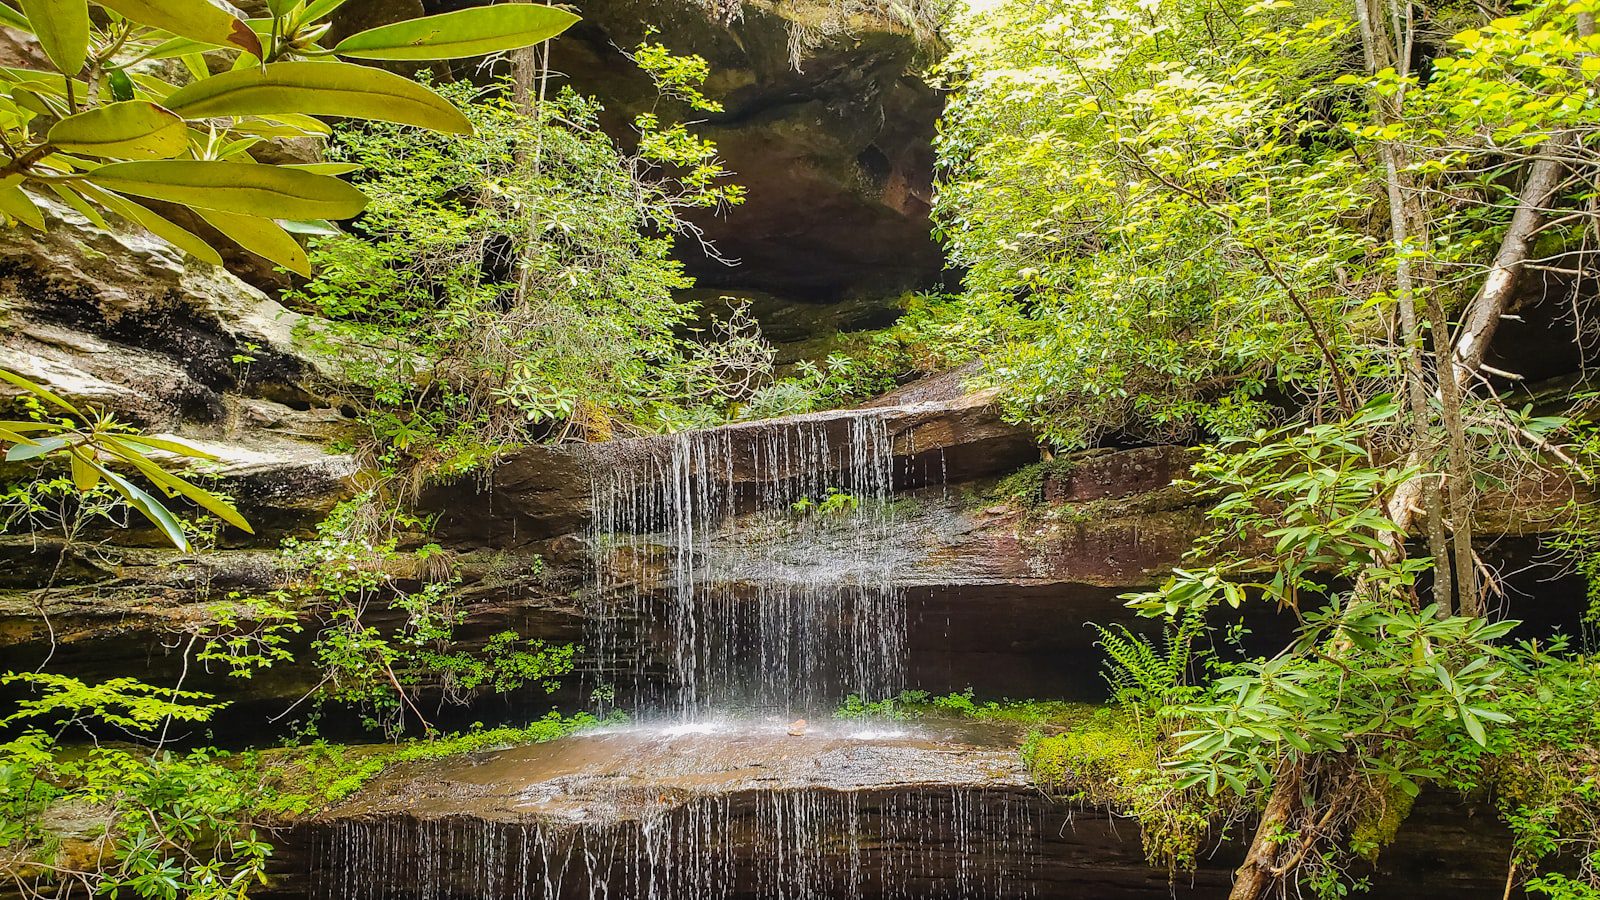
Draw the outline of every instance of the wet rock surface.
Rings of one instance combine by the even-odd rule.
[[[831,722],[718,722],[613,729],[451,761],[418,764],[385,777],[325,816],[296,828],[273,883],[276,897],[650,897],[664,900],[725,898],[1222,897],[1237,859],[1227,852],[1203,855],[1198,871],[1176,883],[1144,865],[1135,824],[1047,800],[1030,787],[1016,751],[1017,732],[992,725]],[[1376,874],[1373,896],[1499,897],[1505,836],[1474,821],[1470,808],[1430,795],[1417,804],[1410,831],[1427,835],[1388,847]]]
[[[974,726],[931,727],[902,723],[712,720],[699,722],[605,728],[546,743],[483,754],[472,759],[426,763],[387,775],[329,814],[334,819],[404,813],[436,818],[465,815],[490,821],[522,821],[531,817],[578,825],[602,825],[649,818],[701,796],[756,790],[861,790],[918,787],[1020,788],[1028,785],[1012,729]]]
[[[868,417],[882,424],[892,442],[897,487],[961,481],[1007,472],[1037,458],[1038,452],[1030,431],[1001,421],[990,393],[977,392],[948,399],[862,410],[840,410],[728,425],[696,433],[727,444],[731,452],[719,458],[717,471],[702,471],[692,465],[687,478],[715,478],[737,490],[755,492],[812,474],[809,465],[838,470],[848,466],[851,430]],[[672,438],[649,437],[596,443],[530,447],[505,457],[486,481],[469,480],[432,492],[423,503],[441,510],[443,531],[500,543],[580,529],[590,517],[590,484],[594,473],[646,469],[674,451]],[[767,465],[770,446],[792,446],[812,441],[821,460],[787,455],[775,467]]]

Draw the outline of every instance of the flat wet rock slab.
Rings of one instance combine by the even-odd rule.
[[[487,821],[524,821],[600,825],[650,817],[701,798],[757,791],[867,791],[935,789],[1024,789],[1030,783],[1017,752],[1018,734],[1009,728],[977,725],[945,727],[896,723],[739,721],[603,728],[547,743],[404,767],[382,777],[328,815],[332,819],[398,815],[424,819],[466,815]]]
[[[1049,800],[1029,784],[1016,752],[1017,732],[1003,728],[828,721],[790,735],[792,723],[742,721],[600,729],[554,742],[420,764],[393,771],[331,814],[297,826],[274,858],[275,875],[264,896],[287,900],[595,900],[963,900],[1024,897],[1117,900],[1226,897],[1239,844],[1203,854],[1197,870],[1175,882],[1146,864],[1135,823]],[[1492,900],[1501,897],[1506,841],[1455,804],[1424,796],[1398,843],[1384,851],[1371,896],[1382,899],[1432,896]]]

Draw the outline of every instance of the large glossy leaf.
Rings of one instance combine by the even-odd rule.
[[[92,183],[115,192],[191,206],[196,208],[271,218],[350,218],[362,212],[368,199],[352,185],[333,177],[261,164],[206,160],[160,160],[116,163],[100,167],[86,175]]]
[[[22,13],[26,16],[46,55],[57,69],[67,75],[76,75],[85,65],[90,34],[90,22],[87,0],[21,0]]]
[[[18,185],[0,183],[0,212],[7,217],[21,222],[37,230],[44,231],[45,223],[42,214],[30,196]]]
[[[72,448],[69,452],[71,463],[71,475],[76,489],[80,492],[85,492],[93,489],[100,481],[100,472],[93,464],[91,451],[81,448]]]
[[[201,209],[196,212],[212,226],[246,250],[304,276],[311,277],[311,268],[305,251],[291,235],[270,219]]]
[[[102,466],[95,464],[99,471],[130,504],[160,529],[177,548],[186,552],[190,550],[190,544],[181,526],[170,512],[160,502],[126,479]]]
[[[39,438],[30,443],[15,445],[8,450],[5,456],[5,462],[20,462],[30,460],[54,452],[58,451],[67,446],[67,438],[50,436]]]
[[[96,227],[103,229],[108,229],[108,225],[103,216],[72,187],[66,184],[52,182],[50,187],[60,198]]]
[[[93,108],[61,120],[49,130],[48,141],[63,151],[115,158],[164,159],[179,155],[188,147],[187,126],[183,118],[153,103],[136,99]]]
[[[148,434],[118,434],[117,439],[124,444],[137,444],[177,456],[188,456],[194,460],[215,460],[219,457],[197,447],[191,447],[180,440],[174,440],[169,437],[153,437]]]
[[[85,194],[123,218],[141,226],[163,240],[209,264],[219,266],[223,263],[217,251],[195,235],[145,207],[128,199],[81,182],[79,188]]]
[[[118,437],[105,441],[104,448],[132,465],[170,496],[180,495],[194,502],[223,520],[248,532],[254,532],[249,523],[239,512],[221,498],[166,470],[143,456],[136,450],[120,443]]]
[[[33,27],[24,14],[0,2],[0,24],[26,32],[33,33]]]
[[[101,5],[133,21],[158,28],[179,36],[218,46],[234,46],[258,57],[262,56],[262,46],[258,37],[245,21],[204,0],[95,0]]]
[[[15,84],[10,87],[8,95],[17,106],[34,114],[53,118],[70,114],[64,93],[55,93],[36,84]]]
[[[0,80],[10,83],[23,83],[64,96],[66,79],[59,74],[41,70],[0,66]],[[78,97],[83,97],[87,88],[87,83],[81,79],[72,79],[74,91]]]
[[[414,81],[382,70],[347,63],[292,61],[226,72],[185,86],[167,97],[164,106],[188,118],[231,116],[298,114],[342,116],[407,124],[445,132],[470,133],[471,125],[448,101]]]
[[[141,434],[118,434],[116,440],[125,444],[131,443],[184,457],[206,460],[217,460],[218,456],[189,445],[180,441]]]
[[[25,391],[38,397],[67,412],[77,416],[82,415],[74,405],[40,385],[24,377],[0,368],[0,379],[9,382]],[[8,427],[15,428],[25,423],[6,423]]]
[[[284,164],[286,168],[292,168],[324,175],[342,175],[361,170],[363,166],[358,162],[329,162],[305,163]]]
[[[25,434],[5,427],[0,424],[0,442],[3,442],[20,445],[33,445],[38,442],[34,439],[29,437]]]
[[[529,46],[556,36],[579,20],[578,16],[555,7],[525,3],[502,3],[496,5],[470,8],[407,20],[366,30],[347,37],[332,49],[339,55],[370,59],[403,60],[447,59],[479,56]]]

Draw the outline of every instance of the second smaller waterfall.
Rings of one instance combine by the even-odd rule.
[[[592,473],[594,579],[591,646],[618,687],[636,698],[632,712],[664,711],[690,715],[716,709],[803,715],[837,703],[848,694],[883,697],[904,687],[904,601],[893,585],[894,447],[883,417],[870,411],[802,418],[779,428],[739,426],[622,443],[616,462]]]

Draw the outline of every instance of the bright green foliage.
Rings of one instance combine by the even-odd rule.
[[[1169,666],[1129,639],[1110,646],[1114,661],[1130,667],[1118,673],[1119,696],[1181,698],[1173,706],[1155,702],[1148,720],[1181,722],[1180,727],[1153,730],[1172,789],[1173,819],[1140,817],[1188,835],[1180,811],[1195,804],[1245,804],[1285,781],[1305,800],[1277,843],[1296,860],[1296,880],[1323,896],[1337,896],[1349,887],[1343,876],[1345,855],[1372,856],[1398,826],[1413,799],[1427,783],[1474,787],[1486,760],[1499,757],[1496,743],[1540,728],[1524,682],[1547,664],[1568,665],[1547,654],[1503,646],[1502,640],[1518,623],[1448,615],[1418,599],[1414,582],[1432,561],[1404,557],[1401,531],[1384,512],[1383,502],[1414,474],[1379,464],[1371,449],[1396,411],[1381,397],[1344,421],[1272,432],[1211,449],[1194,469],[1216,530],[1190,551],[1199,567],[1180,569],[1156,591],[1127,595],[1130,605],[1151,616],[1180,616],[1193,623],[1215,608],[1259,598],[1296,611],[1303,623],[1294,642],[1273,657],[1228,664],[1202,659],[1212,677],[1200,690],[1186,690],[1183,667]],[[1196,635],[1179,630],[1173,640],[1180,647]],[[1555,840],[1584,842],[1575,832],[1562,832]]]
[[[20,13],[7,9],[6,25],[35,34],[56,72],[16,68],[0,69],[0,132],[9,160],[0,165],[0,210],[8,221],[42,229],[45,221],[25,188],[51,191],[98,225],[102,209],[115,213],[203,260],[218,265],[221,257],[201,239],[129,197],[156,199],[188,206],[248,251],[309,276],[306,256],[277,220],[344,219],[362,212],[366,198],[333,175],[285,165],[257,164],[250,150],[263,139],[327,134],[311,114],[405,123],[456,132],[470,130],[467,121],[440,96],[398,75],[330,58],[429,60],[475,56],[531,46],[566,30],[578,17],[549,5],[516,4],[474,8],[386,25],[348,36],[330,50],[318,45],[342,0],[284,0],[268,4],[271,17],[245,20],[206,0],[96,0],[97,16],[85,0],[27,0]],[[148,74],[141,62],[180,58],[191,80],[179,87]]]
[[[326,808],[396,764],[554,739],[597,722],[590,716],[563,717],[553,713],[526,726],[483,729],[394,745],[354,747],[327,744],[233,755],[199,750],[180,755],[103,746],[84,752],[63,746],[42,730],[30,730],[0,746],[0,851],[8,860],[0,869],[0,883],[33,893],[54,885],[73,885],[90,893],[145,898],[243,899],[263,882],[271,852],[267,827]],[[81,685],[73,691],[84,705],[59,704],[52,717],[71,721],[101,705],[109,692],[130,700],[141,722],[159,721],[157,698],[129,695],[125,687],[105,690]],[[96,823],[88,836],[65,838],[54,830],[61,819]],[[204,721],[210,708],[196,707],[192,719]]]
[[[507,694],[529,684],[535,684],[550,692],[558,686],[557,678],[572,671],[574,654],[580,648],[574,645],[547,646],[543,641],[524,640],[515,630],[500,631],[489,638],[480,657],[457,651],[452,652],[422,651],[418,657],[423,668],[441,681],[441,687],[447,696],[464,696],[481,689],[500,694]]]
[[[1489,731],[1488,751],[1477,766],[1460,766],[1462,785],[1491,787],[1497,804],[1516,838],[1516,865],[1529,879],[1526,886],[1531,894],[1566,900],[1593,900],[1600,897],[1600,748],[1600,660],[1565,658],[1559,643],[1552,647],[1521,646],[1515,672],[1503,690],[1502,707],[1515,724]]]
[[[1070,456],[1058,456],[1051,459],[1028,465],[1001,480],[989,493],[992,499],[1015,502],[1026,508],[1037,507],[1045,502],[1047,486],[1052,480],[1069,478],[1079,463]]]
[[[359,707],[366,725],[397,739],[414,717],[425,730],[432,730],[417,707],[416,697],[425,691],[436,693],[444,702],[463,703],[487,691],[506,693],[532,683],[553,692],[559,677],[571,672],[576,646],[550,646],[506,630],[492,637],[481,654],[455,649],[455,630],[468,615],[455,588],[459,579],[445,552],[436,543],[401,550],[399,533],[374,532],[366,519],[376,514],[370,493],[342,503],[319,526],[315,540],[286,540],[283,553],[298,595],[324,622],[311,647],[326,677],[315,699]],[[405,514],[389,513],[389,526],[425,527],[427,523]],[[379,627],[386,615],[398,614],[398,625]],[[271,658],[273,645],[262,647]]]
[[[58,518],[70,541],[83,522],[82,513],[109,520],[113,511],[95,493],[103,485],[156,526],[177,549],[190,550],[190,540],[183,523],[162,502],[114,469],[131,469],[156,486],[166,498],[183,497],[229,524],[248,532],[253,529],[230,502],[171,472],[149,457],[157,452],[181,458],[213,461],[215,457],[175,440],[144,435],[98,407],[85,412],[46,389],[12,373],[0,369],[0,378],[23,389],[31,400],[32,419],[22,421],[0,421],[0,445],[6,445],[5,462],[62,462],[69,467],[72,487],[82,496],[71,515],[61,506]],[[21,514],[25,519],[48,510],[38,504],[44,495],[38,487],[13,490],[6,498],[22,505]]]
[[[1183,616],[1176,627],[1167,628],[1164,646],[1159,647],[1151,638],[1133,632],[1125,626],[1095,627],[1100,636],[1098,644],[1106,654],[1106,676],[1116,705],[1133,717],[1140,732],[1164,737],[1171,734],[1185,704],[1197,698],[1199,691],[1192,683],[1193,669],[1198,669],[1194,641],[1207,630],[1202,610],[1194,610]]]
[[[793,374],[763,386],[752,394],[738,411],[738,418],[759,419],[846,407],[892,389],[901,377],[913,369],[899,348],[898,331],[892,330],[871,336],[866,345],[848,352],[830,352],[820,364],[809,360],[799,361]]]
[[[836,488],[830,488],[825,496],[820,498],[804,497],[792,504],[792,511],[802,514],[813,514],[837,517],[850,515],[859,508],[861,501],[859,497]]]
[[[146,898],[239,898],[263,878],[270,849],[246,819],[253,792],[249,784],[216,763],[213,753],[197,750],[181,757],[102,745],[79,753],[62,752],[54,736],[67,728],[109,724],[137,739],[155,740],[171,721],[206,722],[220,706],[201,693],[162,688],[119,677],[95,686],[62,676],[6,674],[4,682],[27,681],[43,690],[0,724],[27,726],[17,738],[0,745],[0,849],[12,863],[0,875],[16,885],[78,884],[88,890]],[[47,825],[47,812],[71,810],[98,823],[99,832],[81,847],[64,846]]]
[[[1575,19],[1583,5],[1540,1],[1477,27],[1464,7],[1429,8],[1423,40],[1442,51],[1423,73],[1360,75],[1360,40],[1351,3],[1215,1],[1153,5],[1115,0],[1011,0],[972,11],[955,26],[956,48],[941,69],[954,94],[938,139],[943,178],[934,214],[953,260],[967,269],[960,301],[929,302],[902,326],[950,363],[982,356],[1011,413],[1062,446],[1082,445],[1111,430],[1166,440],[1246,434],[1295,406],[1348,414],[1399,374],[1394,277],[1401,251],[1389,237],[1380,141],[1399,149],[1427,240],[1402,250],[1416,272],[1441,272],[1415,288],[1418,308],[1435,292],[1448,312],[1474,294],[1515,208],[1519,166],[1559,132],[1581,139],[1600,123],[1600,104],[1591,88],[1599,38],[1580,38]],[[1590,247],[1586,213],[1549,223],[1534,254],[1556,268],[1582,268],[1577,253]],[[1404,120],[1389,125],[1374,120],[1369,97],[1395,103],[1404,93]]]
[[[648,130],[640,157],[625,156],[599,127],[597,105],[567,91],[524,110],[503,92],[456,85],[440,89],[473,119],[475,134],[459,137],[385,125],[342,130],[335,153],[362,167],[358,182],[373,201],[353,234],[317,239],[312,254],[320,276],[290,298],[333,320],[332,338],[373,348],[370,355],[343,353],[347,378],[371,391],[366,417],[379,465],[419,480],[470,471],[508,446],[559,437],[608,438],[616,427],[658,430],[692,416],[690,408],[734,400],[765,373],[771,354],[755,335],[751,319],[735,314],[718,340],[691,341],[679,334],[694,310],[672,293],[691,284],[670,252],[681,209],[738,201],[708,148],[652,157],[651,141],[681,142]]]
[[[578,17],[556,7],[532,8],[528,5],[504,4],[493,7],[468,8],[372,28],[341,40],[333,49],[333,53],[356,58],[398,60],[425,60],[473,57],[520,48],[552,38],[577,22]]]
[[[906,690],[895,696],[876,700],[868,700],[857,695],[850,695],[836,712],[837,717],[845,719],[877,719],[908,720],[928,718],[962,718],[1015,725],[1064,727],[1086,719],[1096,708],[1086,704],[1049,700],[975,700],[972,689],[963,692],[937,696],[921,690]]]
[[[204,721],[225,704],[201,704],[212,697],[206,693],[158,687],[125,676],[90,685],[72,677],[42,673],[6,673],[0,676],[0,684],[26,683],[34,687],[39,695],[19,701],[15,712],[0,720],[0,726],[41,719],[49,721],[64,720],[85,724],[103,723],[134,732],[149,732],[169,720],[186,721]]]
[[[956,91],[938,139],[945,174],[935,213],[953,261],[967,268],[962,302],[930,305],[919,324],[929,342],[957,358],[983,352],[1013,416],[1037,425],[1058,445],[1082,445],[1108,430],[1127,429],[1166,439],[1202,428],[1221,433],[1248,432],[1270,415],[1261,395],[1270,386],[1313,397],[1332,394],[1329,356],[1346,366],[1360,361],[1345,337],[1366,298],[1352,289],[1371,263],[1373,240],[1359,228],[1376,190],[1356,157],[1328,146],[1322,109],[1345,107],[1316,84],[1337,61],[1349,30],[1341,18],[1317,18],[1317,5],[1165,4],[1159,7],[1105,0],[1066,3],[1016,0],[968,17],[944,72]]]
[[[1226,798],[1214,798],[1180,787],[1174,774],[1164,765],[1171,748],[1160,741],[1150,720],[1137,718],[1124,709],[1102,709],[1085,721],[1058,733],[1034,732],[1023,745],[1022,755],[1032,777],[1042,790],[1062,800],[1093,803],[1137,821],[1148,860],[1173,875],[1192,868],[1214,823],[1233,808]]]
[[[269,597],[250,597],[232,591],[225,600],[211,604],[200,634],[204,640],[195,655],[195,661],[202,664],[216,663],[225,668],[231,677],[249,679],[260,669],[271,668],[274,664],[293,662],[293,654],[288,645],[291,636],[303,630],[297,615],[290,605],[286,593],[280,591]]]
[[[253,805],[260,815],[270,818],[289,818],[314,814],[347,797],[394,765],[554,740],[578,730],[600,724],[600,720],[584,713],[568,717],[553,712],[524,726],[476,727],[469,731],[382,745],[340,745],[318,741],[302,746],[244,754],[240,770],[266,789]]]
[[[1426,765],[1433,755],[1460,741],[1487,744],[1486,726],[1512,720],[1496,707],[1497,682],[1507,674],[1494,642],[1518,624],[1461,617],[1438,618],[1431,606],[1417,612],[1385,610],[1376,604],[1355,603],[1310,614],[1295,647],[1271,660],[1248,662],[1210,684],[1211,695],[1186,711],[1193,723],[1176,737],[1184,741],[1175,768],[1185,776],[1182,786],[1203,785],[1211,795],[1227,788],[1244,797],[1271,781],[1273,771],[1300,755],[1339,753],[1354,771],[1345,775],[1364,784],[1387,783],[1412,797],[1438,773]],[[1338,658],[1329,653],[1334,647],[1346,648]]]
[[[1193,469],[1200,495],[1213,502],[1206,515],[1216,528],[1193,547],[1187,557],[1205,564],[1201,569],[1179,568],[1158,591],[1124,596],[1133,606],[1150,615],[1204,610],[1222,601],[1236,609],[1251,591],[1284,607],[1309,606],[1304,595],[1326,597],[1329,578],[1363,578],[1375,590],[1407,591],[1428,560],[1385,560],[1385,548],[1401,535],[1398,526],[1383,513],[1382,499],[1416,472],[1380,464],[1367,447],[1372,436],[1397,415],[1392,398],[1380,397],[1349,419],[1315,426],[1266,431],[1203,449],[1204,457]]]

